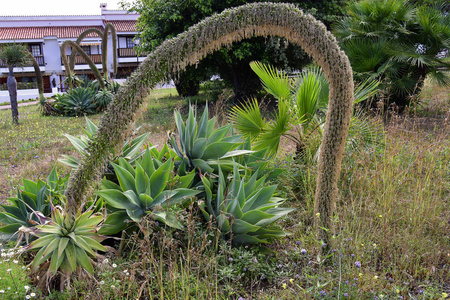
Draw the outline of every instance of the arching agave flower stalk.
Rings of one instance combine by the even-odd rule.
[[[353,99],[353,85],[352,70],[347,56],[341,51],[335,38],[323,24],[293,5],[276,3],[253,3],[226,10],[219,14],[212,16],[193,26],[173,39],[167,40],[151,53],[146,58],[118,92],[101,121],[97,137],[88,147],[89,156],[84,159],[80,166],[71,176],[66,194],[69,214],[75,215],[77,209],[92,192],[93,182],[99,179],[101,171],[107,163],[109,149],[121,143],[129,133],[128,126],[134,120],[136,112],[144,101],[150,89],[162,80],[179,71],[184,70],[186,66],[195,64],[206,55],[240,40],[257,36],[277,36],[286,38],[290,42],[300,45],[322,68],[330,84],[329,108],[327,114],[319,161],[315,207],[315,212],[321,216],[315,220],[319,238],[329,245],[333,227],[332,217],[334,210],[337,193],[337,186],[346,138],[352,113]]]

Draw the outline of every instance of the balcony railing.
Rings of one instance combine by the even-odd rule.
[[[44,66],[45,64],[44,58],[41,54],[41,56],[36,56],[34,57],[36,60],[39,66]],[[7,65],[2,61],[0,61],[0,67],[3,68],[7,68]],[[27,67],[32,67],[34,66],[30,63],[31,64],[24,66]]]
[[[137,55],[137,54],[134,48],[118,48],[118,57],[136,57]],[[139,55],[140,57],[144,57],[148,54],[146,53],[140,53]]]
[[[101,64],[102,62],[102,55],[100,54],[93,54],[89,55],[90,59],[96,64]],[[83,57],[78,55],[76,56],[75,57],[75,65],[87,64],[87,63]],[[70,63],[70,55],[67,55],[67,58]]]

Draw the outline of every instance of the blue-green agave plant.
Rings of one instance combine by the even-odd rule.
[[[174,158],[169,159],[164,162],[152,157],[149,149],[147,149],[141,158],[135,161],[135,165],[133,166],[123,158],[119,158],[118,164],[112,164],[116,173],[119,184],[113,182],[105,179],[102,182],[102,187],[96,194],[105,200],[108,205],[113,209],[113,212],[108,216],[99,232],[105,234],[109,235],[117,233],[127,228],[131,222],[139,222],[147,213],[155,220],[160,221],[173,228],[181,228],[182,226],[171,209],[173,205],[180,203],[196,195],[198,191],[194,189],[189,189],[196,173],[192,172],[184,176],[173,175],[174,165]]]
[[[24,179],[23,184],[18,190],[16,197],[8,198],[8,204],[1,205],[5,212],[0,212],[0,223],[4,225],[0,227],[0,239],[17,239],[18,246],[24,238],[27,244],[33,230],[36,225],[44,224],[50,220],[52,205],[59,205],[63,199],[63,194],[68,180],[68,176],[63,177],[59,177],[55,168],[53,168],[46,181],[38,180],[36,182]]]
[[[184,122],[179,111],[175,111],[174,115],[178,133],[178,144],[173,134],[170,139],[170,144],[179,158],[176,162],[182,174],[185,169],[188,173],[193,170],[200,170],[201,173],[211,173],[218,170],[219,165],[224,169],[232,169],[233,162],[232,158],[253,152],[249,150],[237,150],[237,148],[243,144],[242,136],[234,134],[231,125],[227,125],[216,128],[216,122],[215,117],[208,119],[208,107],[206,107],[199,122],[197,121],[196,114],[196,108],[191,104],[189,111],[187,120]]]
[[[217,184],[212,179],[202,175],[202,181],[205,187],[206,197],[206,201],[199,204],[203,213],[208,220],[212,218],[217,222],[218,228],[224,237],[229,238],[236,244],[266,243],[274,238],[289,235],[274,223],[279,219],[294,210],[291,208],[285,208],[279,207],[285,200],[274,196],[277,185],[265,186],[266,180],[265,176],[258,178],[258,172],[256,172],[250,177],[241,175],[238,164],[234,164],[231,180],[227,180],[219,166],[219,175]]]

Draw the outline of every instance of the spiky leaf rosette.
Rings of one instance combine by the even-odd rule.
[[[142,155],[141,149],[144,144],[147,140],[150,133],[145,133],[131,140],[126,140],[123,145],[120,151],[116,157],[112,159],[112,162],[118,163],[118,158],[122,157],[129,161],[132,161]],[[91,121],[85,116],[86,124],[86,129],[83,129],[85,135],[78,138],[74,136],[67,134],[63,135],[70,141],[73,146],[83,157],[89,155],[86,151],[89,144],[97,133],[98,127]],[[73,156],[67,155],[63,155],[63,158],[57,160],[62,163],[74,169],[78,168],[80,161],[79,159]],[[111,151],[111,155],[113,155],[115,151]],[[151,146],[152,149],[155,146]]]
[[[243,141],[240,135],[236,135],[232,133],[232,125],[227,125],[215,128],[215,117],[208,119],[208,107],[206,106],[201,118],[198,122],[196,116],[196,109],[192,104],[189,109],[189,113],[186,122],[184,122],[179,111],[175,111],[174,114],[178,132],[178,144],[173,135],[169,142],[177,154],[180,160],[178,164],[180,170],[189,172],[195,169],[204,174],[213,172],[221,165],[224,169],[228,166],[232,165],[232,158],[253,152],[249,150],[234,150],[242,145]]]
[[[66,215],[63,215],[58,209],[53,212],[51,224],[40,226],[36,234],[39,238],[30,244],[26,250],[35,250],[39,249],[33,261],[32,266],[35,269],[48,259],[50,259],[50,264],[48,272],[55,273],[60,270],[65,274],[72,274],[79,266],[89,273],[93,274],[93,268],[91,260],[97,256],[95,250],[107,252],[107,249],[99,243],[104,239],[98,235],[95,227],[103,220],[103,216],[95,214],[93,216],[91,211],[86,212],[77,217],[74,221]]]
[[[172,206],[179,203],[186,199],[196,195],[199,191],[193,189],[189,189],[195,175],[193,172],[184,176],[173,176],[172,172],[174,167],[174,159],[168,159],[164,163],[152,157],[149,150],[147,149],[141,159],[137,160],[134,166],[122,158],[118,159],[118,164],[112,164],[116,173],[119,185],[107,180],[103,180],[101,190],[95,193],[104,199],[106,203],[115,209],[113,213],[109,215],[100,231],[103,234],[115,234],[128,227],[130,221],[139,222],[145,214],[149,214],[155,220],[160,221],[173,228],[182,228],[175,215],[170,209]]]
[[[50,220],[52,201],[55,206],[59,200],[60,201],[68,179],[68,177],[59,177],[54,167],[45,182],[41,180],[31,181],[23,178],[23,185],[18,189],[16,197],[8,198],[9,204],[1,205],[5,212],[0,212],[0,223],[4,225],[0,227],[0,232],[5,233],[7,237],[13,239],[17,237],[17,246],[21,243],[24,237],[27,244],[29,237],[33,230],[32,227],[48,222]]]
[[[207,218],[213,218],[217,223],[218,228],[223,236],[231,238],[234,244],[245,244],[266,243],[276,237],[285,236],[289,234],[273,223],[295,209],[289,208],[281,208],[280,206],[285,200],[274,196],[277,185],[265,186],[266,177],[258,178],[258,172],[254,173],[252,177],[241,176],[237,164],[234,165],[231,181],[227,180],[219,167],[219,175],[216,192],[214,196],[215,189],[213,181],[205,176],[202,177],[202,181],[205,187],[206,195],[206,203],[200,203],[201,208]]]

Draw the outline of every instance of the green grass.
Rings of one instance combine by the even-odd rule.
[[[19,100],[18,102],[19,104],[22,103],[33,102],[38,100],[36,99],[27,99],[23,100]],[[10,106],[10,102],[2,102],[1,104],[0,102],[0,106]]]
[[[94,278],[80,277],[72,281],[72,290],[61,293],[53,292],[47,299],[79,299],[90,295],[107,299],[135,299],[144,295],[152,299],[277,299],[386,299],[443,299],[443,293],[450,294],[450,159],[449,90],[427,83],[421,95],[419,107],[400,117],[395,115],[385,126],[385,143],[375,148],[346,154],[343,161],[335,220],[337,231],[330,252],[321,253],[321,245],[315,238],[313,227],[313,214],[316,165],[300,165],[293,160],[292,145],[284,143],[282,154],[273,162],[287,171],[276,180],[280,195],[288,198],[287,205],[297,209],[280,223],[293,234],[261,249],[253,247],[234,248],[223,242],[209,224],[204,224],[196,207],[190,207],[182,217],[187,227],[184,231],[165,231],[152,221],[146,221],[141,225],[148,234],[128,237],[125,254],[119,260],[112,255],[107,262],[99,261]],[[62,134],[81,135],[84,118],[41,117],[34,107],[19,107],[21,125],[17,127],[11,125],[10,111],[0,111],[0,202],[5,201],[22,179],[45,179],[61,154],[74,154],[73,150]],[[150,142],[161,145],[167,140],[165,131],[174,130],[173,109],[186,107],[189,102],[203,102],[214,97],[206,90],[199,98],[179,99],[174,89],[153,91],[147,103],[147,110],[137,125],[152,132]],[[209,108],[223,118],[225,105],[219,104]],[[100,115],[89,117],[97,124]],[[59,164],[63,172],[69,171]],[[372,122],[381,122],[375,117]]]
[[[31,294],[35,297],[41,294],[32,286],[28,277],[29,270],[24,264],[20,256],[20,251],[7,250],[2,246],[8,246],[0,244],[1,253],[0,262],[0,299],[25,299],[26,296]]]

